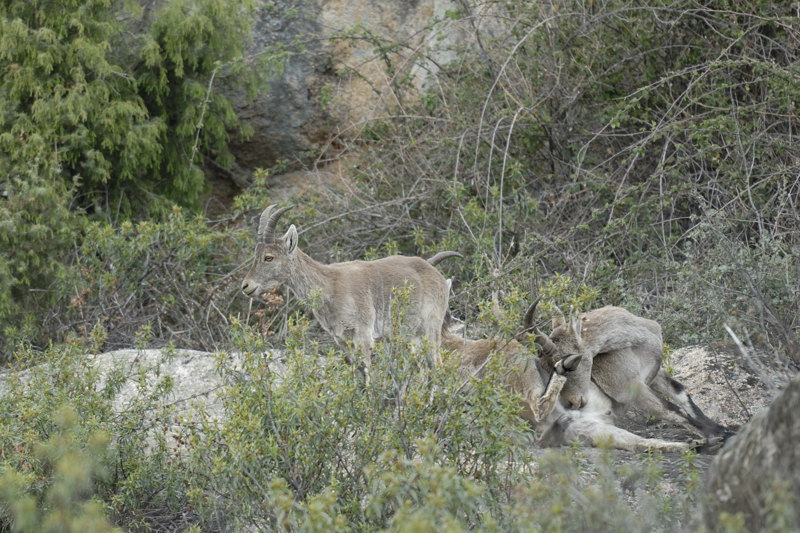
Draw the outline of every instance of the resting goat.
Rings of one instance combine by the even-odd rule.
[[[460,374],[465,380],[472,375],[482,376],[488,357],[502,357],[505,370],[504,385],[521,396],[520,416],[527,421],[535,432],[537,443],[543,446],[561,446],[577,441],[590,445],[606,444],[616,448],[633,451],[657,450],[665,452],[679,452],[707,445],[707,441],[681,442],[642,437],[614,425],[614,415],[615,401],[591,380],[587,389],[586,402],[579,410],[566,409],[559,400],[559,394],[564,386],[583,365],[583,355],[579,353],[569,354],[562,358],[540,358],[533,356],[519,341],[524,335],[517,336],[519,340],[504,341],[495,338],[476,340],[465,339],[446,331],[443,335],[442,346],[461,355]],[[626,365],[631,364],[636,367],[636,362],[619,359],[614,362],[617,370],[624,374]],[[525,318],[525,331],[530,331],[533,313],[536,303],[527,312]]]
[[[598,391],[610,401],[610,407],[617,411],[626,406],[633,406],[651,416],[683,426],[704,437],[712,447],[733,435],[731,431],[708,418],[693,401],[683,385],[667,375],[662,368],[662,343],[661,328],[657,322],[634,315],[623,308],[608,306],[578,315],[569,321],[558,319],[553,322],[554,329],[549,336],[536,331],[536,341],[541,345],[545,358],[552,364],[570,354],[582,355],[581,365],[570,377],[564,387],[562,398],[567,406],[581,410],[587,405],[591,408]]]
[[[272,204],[263,211],[260,218],[254,263],[242,283],[242,292],[253,299],[284,284],[297,297],[304,300],[319,297],[319,303],[312,310],[313,315],[338,344],[350,341],[365,353],[365,364],[369,366],[369,355],[376,339],[387,336],[392,326],[392,302],[395,297],[392,291],[406,287],[410,290],[404,325],[410,337],[420,343],[427,338],[435,361],[438,364],[442,325],[448,309],[449,285],[445,279],[431,264],[419,257],[393,256],[371,261],[354,261],[325,265],[314,260],[297,248],[298,234],[293,224],[282,237],[275,236],[275,227],[279,217],[292,207],[277,208]]]

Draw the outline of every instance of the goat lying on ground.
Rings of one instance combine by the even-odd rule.
[[[391,327],[392,302],[395,297],[393,291],[406,288],[410,291],[407,304],[404,325],[410,338],[420,343],[427,339],[437,364],[443,322],[448,309],[449,285],[441,274],[431,264],[419,257],[392,256],[372,261],[354,261],[324,265],[312,259],[297,247],[298,233],[293,224],[281,238],[275,236],[275,227],[279,217],[292,207],[276,208],[272,204],[261,213],[254,263],[242,283],[242,293],[254,299],[283,284],[301,300],[319,297],[318,304],[312,310],[314,316],[337,343],[350,341],[365,352],[365,365],[369,365],[369,354],[376,339],[386,336]]]
[[[717,438],[713,443],[707,440],[687,442],[680,442],[641,437],[614,425],[614,411],[619,405],[597,384],[590,380],[583,406],[578,410],[566,409],[558,399],[561,390],[574,376],[583,364],[583,355],[579,353],[568,354],[562,358],[555,357],[539,358],[532,355],[519,341],[522,336],[510,341],[495,339],[468,340],[445,330],[442,340],[442,347],[461,355],[460,365],[462,378],[467,379],[472,375],[482,376],[488,357],[502,357],[506,371],[504,375],[505,385],[521,396],[520,416],[530,424],[536,435],[537,442],[543,446],[558,446],[577,441],[590,445],[606,444],[616,448],[633,451],[657,450],[667,452],[679,452],[700,447],[711,450],[719,443]],[[638,368],[637,360],[613,359],[613,367],[623,375],[631,375],[627,367]],[[535,303],[525,315],[525,330],[530,332]],[[635,405],[635,397],[630,396],[627,405]]]
[[[663,343],[659,323],[633,315],[625,309],[608,306],[582,314],[569,321],[560,320],[554,321],[554,330],[549,336],[536,331],[536,342],[540,344],[546,360],[550,365],[567,355],[578,354],[582,356],[581,364],[564,386],[562,397],[566,405],[581,411],[595,411],[604,401],[612,411],[620,411],[627,406],[633,406],[654,417],[680,425],[705,438],[709,446],[713,448],[732,435],[731,431],[708,418],[693,401],[683,385],[672,378],[661,368]],[[599,402],[598,394],[607,399]]]

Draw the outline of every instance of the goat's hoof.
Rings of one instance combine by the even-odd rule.
[[[706,439],[695,440],[696,445],[694,447],[698,452],[712,455],[717,453],[721,449],[725,442],[725,439],[721,436],[713,436]]]

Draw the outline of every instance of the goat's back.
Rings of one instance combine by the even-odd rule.
[[[374,330],[379,337],[385,335],[390,327],[389,320],[393,311],[392,306],[395,301],[403,302],[404,298],[400,294],[405,287],[409,289],[405,310],[405,322],[413,337],[427,336],[437,347],[449,300],[449,286],[442,274],[422,258],[396,255],[370,261],[352,261],[327,265],[326,269],[337,302],[345,302],[345,307],[338,312],[356,314],[373,313]],[[363,323],[364,317],[357,322]]]
[[[521,416],[527,420],[534,420],[529,405],[544,392],[546,384],[541,365],[537,358],[531,354],[518,342],[514,340],[508,341],[492,338],[473,340],[464,338],[446,331],[442,336],[442,347],[460,355],[459,372],[459,377],[465,380],[474,375],[483,376],[485,364],[490,356],[501,358],[504,385],[510,390],[522,395]]]
[[[606,306],[579,315],[580,331],[580,340],[586,351],[595,354],[636,346],[662,346],[661,326],[656,322],[633,314],[621,307]],[[575,335],[570,331],[570,324],[562,322],[556,324],[550,336],[556,343],[563,336],[571,336]]]
[[[392,288],[401,287],[406,283],[418,289],[433,288],[446,289],[446,281],[443,275],[426,261],[419,257],[394,255],[370,261],[357,260],[326,265],[332,276],[353,278],[354,282],[363,284],[371,282],[376,287],[385,287],[388,291]]]

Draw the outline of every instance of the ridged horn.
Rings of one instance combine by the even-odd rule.
[[[557,349],[555,345],[547,335],[542,332],[535,326],[533,318],[535,313],[536,308],[541,298],[537,298],[529,307],[524,316],[523,323],[523,330],[520,337],[526,333],[533,332],[535,336],[534,342],[539,345],[546,356],[555,355]]]
[[[263,211],[259,222],[259,226],[257,234],[258,238],[261,242],[268,243],[274,242],[275,239],[274,234],[276,224],[280,216],[285,212],[295,207],[292,205],[276,209],[276,204],[272,204]]]
[[[441,261],[452,257],[456,257],[463,258],[463,255],[461,253],[454,251],[442,251],[427,259],[427,262],[433,266],[435,266]]]
[[[560,361],[556,363],[555,369],[557,374],[564,375],[565,373],[574,371],[578,366],[582,359],[582,354],[573,354],[566,357]]]

